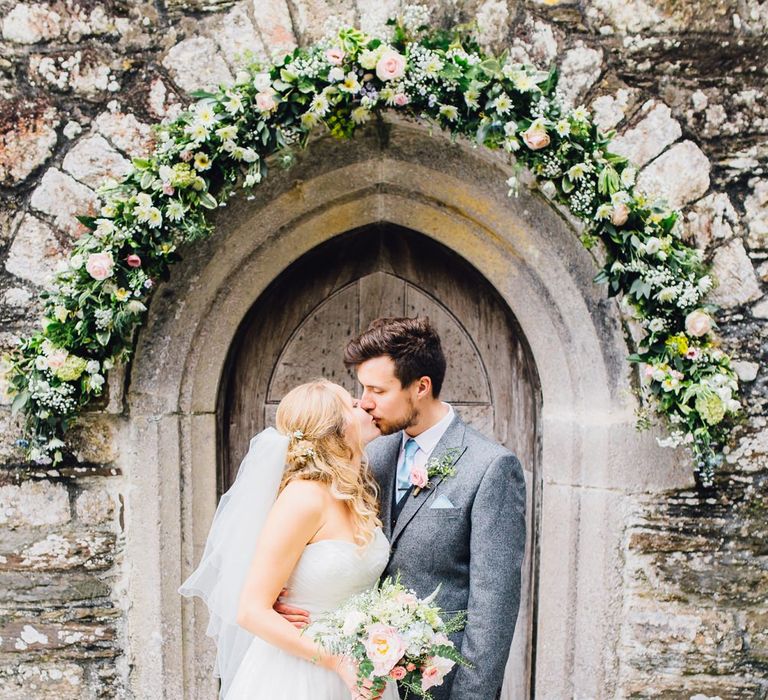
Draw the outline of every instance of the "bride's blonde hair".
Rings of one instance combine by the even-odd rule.
[[[378,516],[378,487],[370,472],[359,432],[354,444],[349,444],[345,433],[354,417],[344,400],[345,388],[324,379],[320,379],[296,387],[283,398],[278,407],[276,417],[276,428],[290,439],[286,466],[280,490],[294,479],[314,480],[329,485],[333,497],[346,502],[351,512],[356,542],[362,546],[372,541],[375,528],[382,524]],[[356,464],[358,458],[362,461],[359,470]]]

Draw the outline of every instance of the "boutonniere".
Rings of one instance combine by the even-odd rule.
[[[435,477],[448,478],[454,476],[456,472],[455,464],[460,456],[464,453],[464,448],[457,448],[448,449],[439,457],[433,457],[429,459],[424,467],[413,469],[410,476],[410,481],[413,486],[412,495],[417,496],[422,489],[428,489],[432,487],[431,480]]]

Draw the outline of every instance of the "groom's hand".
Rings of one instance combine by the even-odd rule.
[[[287,589],[282,589],[279,597],[273,606],[274,610],[295,627],[299,629],[304,629],[310,622],[310,617],[308,612],[300,608],[293,607],[280,602],[280,599],[287,593]]]

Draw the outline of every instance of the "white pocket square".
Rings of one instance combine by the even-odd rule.
[[[455,508],[452,502],[444,494],[440,494],[432,503],[430,506],[430,509],[438,509]]]

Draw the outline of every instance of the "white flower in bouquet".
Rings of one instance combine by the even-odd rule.
[[[346,615],[342,629],[342,633],[346,636],[349,636],[355,634],[366,620],[366,616],[359,610],[352,610]]]

